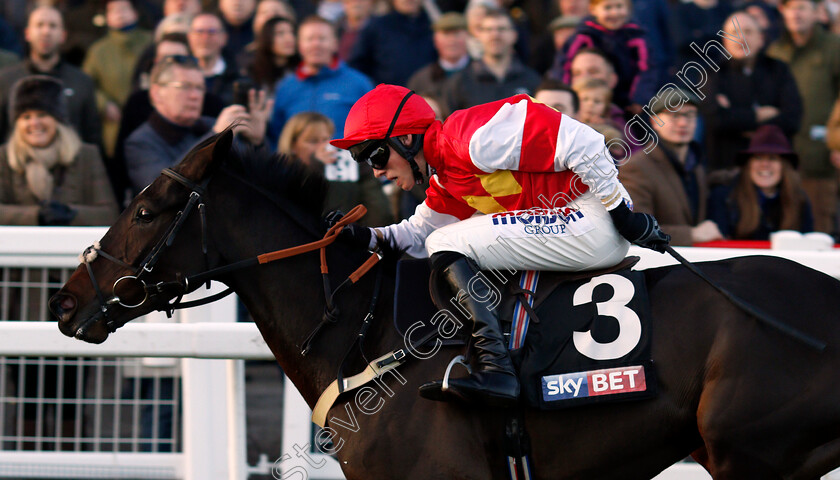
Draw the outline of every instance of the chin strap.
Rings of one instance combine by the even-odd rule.
[[[407,147],[400,142],[397,138],[388,137],[389,144],[409,163],[412,171],[415,183],[417,185],[423,184],[425,179],[414,157],[420,152],[423,146],[424,134],[414,134],[412,138],[412,143]]]

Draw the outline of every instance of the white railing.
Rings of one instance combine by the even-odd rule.
[[[71,452],[29,451],[0,451],[0,475],[6,478],[159,478],[193,480],[208,479],[245,480],[248,474],[245,446],[243,362],[237,358],[273,358],[253,324],[236,324],[236,300],[231,297],[210,305],[176,313],[172,323],[135,323],[127,325],[102,345],[92,345],[61,335],[54,322],[2,322],[0,337],[0,356],[117,357],[181,357],[182,416],[178,430],[182,431],[182,451],[173,453],[75,451]],[[78,253],[105,233],[103,228],[52,228],[4,227],[0,230],[0,266],[38,268],[76,267]],[[199,296],[218,291],[220,286],[210,291],[200,291]]]
[[[182,357],[183,451],[179,453],[38,452],[0,451],[0,478],[133,478],[245,480],[255,469],[248,466],[245,457],[243,360],[232,360],[273,358],[255,326],[249,323],[236,323],[235,301],[231,297],[210,305],[176,313],[176,323],[130,323],[100,345],[91,345],[62,336],[54,323],[26,322],[0,322],[0,356]],[[0,227],[0,266],[39,267],[74,267],[77,263],[76,254],[105,233],[102,228],[56,228]],[[315,453],[309,444],[314,426],[309,420],[309,410],[294,388],[284,388],[283,452],[290,456],[276,459],[274,475],[285,478],[292,472],[301,472],[307,479],[343,479],[338,463],[330,457]],[[687,259],[697,261],[753,254],[767,254],[784,256],[840,278],[840,252],[781,252],[764,250],[678,249]],[[656,480],[709,479],[708,475],[697,465],[678,464],[657,476]],[[630,254],[643,256],[640,269],[674,263],[670,257],[635,248]],[[296,461],[302,457],[294,454],[302,448],[310,448],[310,461]],[[262,474],[272,470],[272,464],[263,462]],[[839,479],[840,475],[834,473],[826,478]]]

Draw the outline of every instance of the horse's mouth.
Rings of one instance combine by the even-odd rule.
[[[64,335],[78,339],[89,343],[98,344],[102,343],[108,338],[109,334],[108,330],[104,327],[101,321],[101,315],[94,313],[94,314],[83,318],[81,317],[75,318],[68,322],[59,322],[59,329]]]
[[[60,308],[61,297],[55,296],[50,302],[50,309],[58,320],[58,327],[62,334],[90,343],[98,344],[104,342],[107,338],[110,332],[105,328],[103,314],[100,309],[93,305],[78,309],[74,308],[66,310]]]

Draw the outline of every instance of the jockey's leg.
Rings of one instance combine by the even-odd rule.
[[[475,320],[473,334],[479,355],[479,372],[475,375],[459,381],[450,380],[455,393],[463,397],[470,395],[492,401],[510,402],[518,396],[519,387],[499,327],[498,313],[489,300],[494,294],[484,281],[470,281],[482,269],[579,271],[610,267],[621,261],[627,253],[630,244],[618,234],[607,211],[595,196],[587,192],[560,212],[521,211],[478,216],[440,228],[427,237],[426,246],[435,270],[442,273],[451,285],[453,294],[469,292],[456,298]],[[421,395],[434,399],[446,399],[440,390],[441,382],[435,382],[421,387]]]
[[[477,355],[478,368],[473,374],[465,378],[450,378],[448,393],[468,402],[476,401],[498,406],[508,406],[516,403],[520,389],[519,383],[504,341],[499,322],[498,311],[493,301],[498,296],[481,276],[477,276],[480,271],[475,261],[457,252],[438,252],[431,257],[432,265],[450,285],[452,295],[470,316],[473,322],[472,334]],[[441,398],[440,383],[435,381],[435,385],[420,389],[422,395],[435,399]]]

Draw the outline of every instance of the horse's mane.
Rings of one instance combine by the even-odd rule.
[[[270,152],[267,148],[254,148],[253,146],[235,143],[225,163],[225,167],[247,179],[255,185],[264,189],[278,197],[286,199],[297,206],[303,211],[314,216],[320,216],[326,199],[328,184],[323,174],[288,156]],[[216,137],[210,137],[206,142],[213,142]]]

